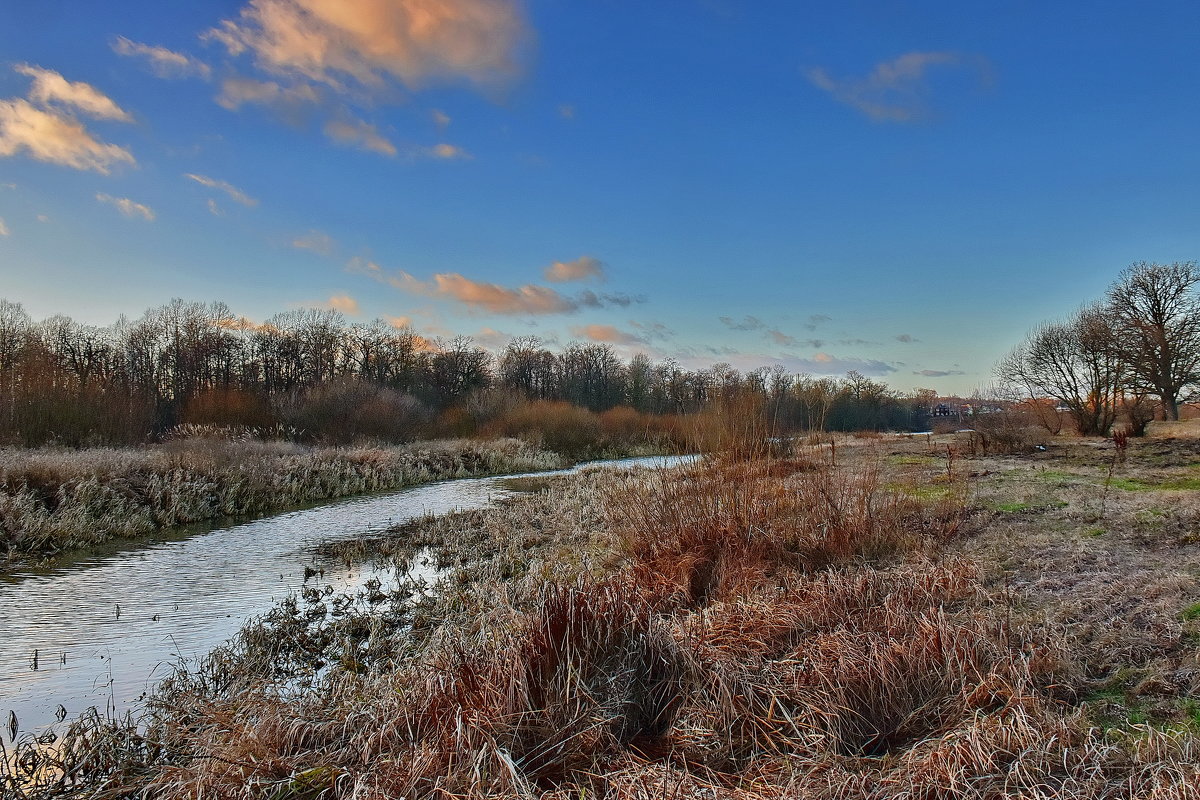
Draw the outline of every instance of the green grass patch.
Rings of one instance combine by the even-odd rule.
[[[1157,482],[1151,482],[1143,479],[1133,478],[1113,478],[1110,482],[1111,487],[1127,491],[1189,491],[1200,490],[1200,477],[1182,476],[1167,479]]]
[[[1191,621],[1200,620],[1200,602],[1191,605],[1183,610],[1181,616],[1184,621]]]
[[[1104,535],[1108,532],[1102,528],[1092,528],[1083,532],[1083,536],[1089,538],[1096,538]]]

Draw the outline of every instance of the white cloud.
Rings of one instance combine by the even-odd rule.
[[[828,93],[837,100],[856,109],[875,121],[886,122],[913,122],[928,115],[928,96],[927,73],[934,67],[974,66],[982,76],[987,74],[987,64],[981,57],[951,52],[908,52],[891,61],[878,63],[867,77],[836,79],[820,66],[805,70],[805,75],[814,86]]]
[[[15,71],[34,79],[27,98],[44,107],[59,105],[68,106],[95,118],[125,122],[132,122],[132,117],[111,99],[89,84],[81,82],[70,82],[57,72],[39,67],[23,64],[14,67]]]
[[[189,55],[171,50],[165,47],[134,42],[123,36],[117,36],[111,44],[113,51],[120,55],[146,59],[154,73],[159,77],[164,78],[197,77],[208,80],[211,76],[211,69],[209,65]]]
[[[10,236],[10,232],[3,218],[0,218],[0,237],[6,237]]]
[[[105,193],[97,193],[95,197],[98,201],[112,205],[118,209],[123,215],[129,218],[140,217],[147,221],[153,221],[156,216],[154,211],[146,205],[134,201],[128,198],[122,198],[114,197]]]
[[[98,141],[78,121],[67,115],[54,111],[40,109],[23,99],[0,100],[0,156],[12,156],[23,151],[33,159],[83,170],[91,170],[107,175],[116,164],[136,164],[135,159],[128,150],[119,146]]]
[[[204,186],[222,191],[233,200],[245,206],[254,206],[258,205],[258,200],[249,196],[240,189],[225,181],[216,179],[203,175],[185,172],[184,177],[194,181]],[[213,206],[210,202],[210,211]]]

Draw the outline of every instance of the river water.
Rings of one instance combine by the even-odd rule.
[[[40,731],[64,715],[70,720],[92,706],[107,714],[133,709],[178,660],[199,658],[232,636],[249,618],[262,614],[304,585],[331,585],[335,591],[354,591],[372,578],[393,586],[399,577],[367,566],[340,567],[307,577],[305,569],[316,563],[312,551],[317,544],[380,532],[421,515],[480,508],[509,493],[502,476],[445,481],[382,494],[356,497],[224,527],[209,526],[161,532],[152,540],[121,543],[47,569],[22,569],[0,578],[0,718],[15,714],[21,732]],[[669,466],[680,462],[679,456],[596,462],[608,466]],[[430,568],[417,563],[414,574],[434,575]],[[566,474],[592,465],[536,475]]]

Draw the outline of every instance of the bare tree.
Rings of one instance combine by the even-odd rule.
[[[1200,301],[1194,288],[1200,283],[1200,273],[1194,261],[1163,264],[1138,262],[1125,269],[1108,292],[1107,299],[1122,357],[1127,364],[1133,388],[1157,394],[1161,399],[1165,420],[1179,419],[1178,403],[1181,391],[1200,382]]]
[[[1032,399],[1049,395],[1069,408],[1081,435],[1104,435],[1115,419],[1124,377],[1121,355],[1116,347],[1112,320],[1099,305],[1082,308],[1064,322],[1042,324],[1002,362],[997,369],[1001,380],[1022,386]]]

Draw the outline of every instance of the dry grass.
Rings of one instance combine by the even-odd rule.
[[[207,520],[259,514],[327,499],[394,488],[448,478],[558,467],[561,458],[515,440],[431,442],[399,447],[309,448],[282,442],[236,442],[198,438],[138,449],[40,450],[0,450],[0,565],[25,557],[92,545],[113,538],[145,535],[161,528]]]
[[[1077,604],[1056,604],[1055,592],[1070,594],[1071,574],[1056,587],[1030,582],[1035,558],[1058,554],[1048,529],[996,529],[1008,521],[1082,513],[1077,506],[1044,506],[1038,512],[995,510],[989,481],[1020,461],[956,461],[923,444],[865,440],[840,450],[836,469],[822,451],[792,460],[711,461],[689,469],[561,478],[493,510],[421,521],[339,557],[406,555],[419,543],[444,558],[450,571],[434,595],[415,593],[352,602],[312,595],[247,630],[200,669],[166,686],[143,737],[77,779],[21,789],[27,797],[58,797],[75,790],[143,797],[406,798],[560,797],[677,798],[1200,798],[1200,727],[1114,718],[1095,696],[1099,653],[1126,664],[1147,656],[1109,640],[1080,635]],[[1187,589],[1164,576],[1149,605],[1111,606],[1109,616],[1132,619],[1185,597]],[[1156,632],[1185,665],[1186,638],[1199,622],[1176,612],[1176,628]],[[1062,559],[1042,562],[1040,574],[1094,568]],[[1126,546],[1192,553],[1176,539],[1148,546],[1130,537]],[[95,724],[72,733],[79,742],[108,741]],[[1170,687],[1176,701],[1196,691]],[[1167,688],[1142,685],[1139,697]],[[978,509],[964,526],[967,505]]]

